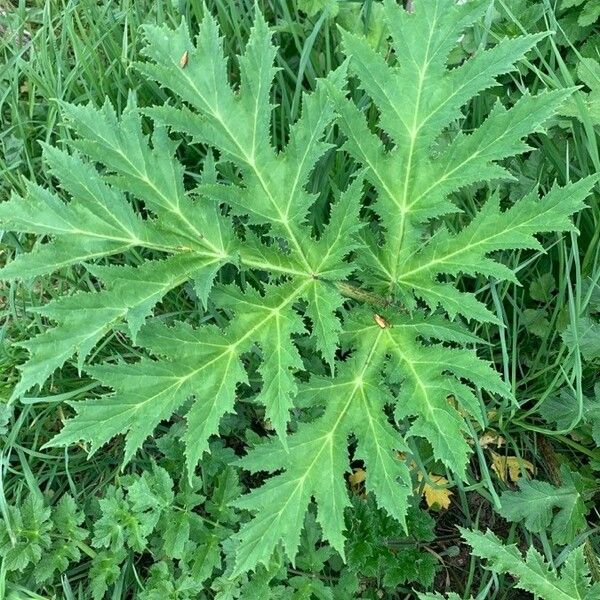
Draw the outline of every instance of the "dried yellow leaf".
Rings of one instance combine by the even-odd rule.
[[[429,508],[448,509],[451,502],[450,498],[453,494],[452,490],[442,487],[448,484],[448,480],[442,476],[431,473],[429,473],[429,479],[436,487],[425,481],[422,492],[422,493]],[[419,473],[418,477],[419,481],[423,481],[423,475]]]
[[[509,479],[511,482],[515,482],[521,477],[523,472],[529,472],[533,474],[535,469],[533,464],[527,460],[521,459],[515,456],[503,456],[491,451],[490,451],[492,459],[492,469],[502,481],[507,482]]]
[[[364,483],[366,479],[366,471],[361,468],[353,469],[353,473],[348,476],[348,481],[349,481],[352,492],[360,496],[366,496],[364,489]]]
[[[490,446],[495,445],[498,449],[505,444],[505,439],[496,432],[492,431],[485,431],[479,439],[479,444],[481,448],[487,448]]]

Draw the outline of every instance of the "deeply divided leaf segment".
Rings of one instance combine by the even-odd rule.
[[[238,58],[239,85],[232,85],[216,22],[206,14],[194,42],[185,27],[146,26],[145,61],[136,68],[170,92],[169,103],[142,111],[155,123],[149,137],[133,97],[120,118],[109,103],[100,108],[63,104],[63,114],[76,137],[65,150],[46,145],[43,158],[60,187],[54,191],[30,184],[25,198],[15,197],[0,206],[1,227],[39,236],[33,251],[19,255],[0,272],[4,279],[32,279],[72,266],[86,268],[97,290],[66,295],[36,309],[52,325],[24,344],[30,355],[14,393],[15,398],[40,385],[74,356],[80,369],[113,391],[102,397],[72,403],[76,413],[49,445],[86,441],[93,452],[119,433],[125,436],[125,461],[129,460],[160,422],[185,409],[187,464],[190,478],[224,415],[234,411],[238,386],[248,382],[246,355],[260,356],[258,397],[275,435],[243,456],[240,464],[249,471],[273,473],[264,484],[235,502],[252,515],[237,534],[235,574],[267,562],[280,543],[291,560],[295,558],[307,508],[314,500],[324,539],[344,556],[344,510],[349,504],[345,478],[350,459],[363,461],[367,473],[366,490],[388,514],[403,523],[413,486],[404,456],[409,438],[425,438],[437,459],[459,478],[466,478],[471,422],[485,422],[481,399],[489,395],[510,398],[511,391],[492,366],[475,354],[478,341],[464,322],[500,323],[484,302],[457,282],[475,276],[516,281],[516,273],[493,253],[513,249],[541,249],[536,233],[572,230],[571,215],[581,209],[594,180],[585,179],[539,196],[535,190],[508,207],[492,192],[479,211],[462,219],[463,228],[448,228],[446,216],[458,212],[457,190],[510,177],[501,160],[529,149],[523,138],[541,128],[567,95],[564,91],[524,94],[510,109],[497,102],[481,126],[470,133],[451,133],[470,99],[508,72],[538,42],[538,35],[507,39],[450,69],[445,62],[456,41],[487,9],[486,1],[421,0],[411,14],[390,0],[384,3],[392,50],[387,57],[377,53],[364,38],[345,32],[342,49],[348,60],[304,96],[301,113],[284,148],[274,148],[270,133],[276,52],[268,26],[258,11],[244,54]],[[346,141],[337,150],[348,154],[358,166],[348,186],[332,200],[329,223],[317,237],[306,220],[316,196],[307,187],[316,164],[332,147],[334,123]],[[174,321],[158,315],[157,306],[170,291],[189,284],[218,321]],[[142,358],[99,362],[89,357],[103,337],[124,327]],[[191,185],[176,155],[176,132],[208,152]],[[308,336],[331,375],[299,378]],[[371,100],[378,118],[374,125],[355,100],[356,83]]]

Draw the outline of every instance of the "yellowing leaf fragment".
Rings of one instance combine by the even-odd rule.
[[[422,492],[422,493],[428,507],[446,510],[449,508],[451,502],[450,498],[453,494],[452,490],[442,487],[448,485],[448,480],[442,476],[431,473],[429,473],[429,479],[436,487],[425,481]],[[419,481],[423,481],[423,475],[419,473],[418,477]]]
[[[363,497],[367,496],[364,490],[364,483],[366,479],[366,472],[361,468],[357,468],[353,470],[353,473],[348,476],[348,480],[350,484],[351,489],[353,493],[359,496]]]
[[[515,482],[522,476],[522,472],[529,472],[533,474],[535,469],[533,464],[527,460],[521,459],[515,456],[503,456],[491,451],[490,451],[492,459],[492,469],[502,481],[506,482],[508,481]]]
[[[498,449],[505,444],[505,439],[496,432],[490,430],[483,433],[480,437],[478,441],[481,448],[487,448],[490,446],[495,445]]]

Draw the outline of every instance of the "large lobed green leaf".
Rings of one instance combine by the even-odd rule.
[[[503,41],[450,70],[445,62],[459,35],[479,18],[488,5],[485,1],[420,0],[411,14],[391,0],[383,8],[395,51],[388,58],[376,53],[365,39],[347,32],[342,36],[347,62],[304,96],[301,116],[291,128],[285,148],[273,147],[270,131],[275,53],[269,29],[259,11],[244,53],[238,60],[239,86],[233,86],[215,20],[206,14],[193,41],[185,25],[146,27],[146,61],[136,67],[167,90],[172,101],[143,111],[155,124],[148,137],[133,96],[119,118],[109,103],[101,107],[62,105],[63,113],[76,136],[69,150],[45,147],[44,158],[61,189],[53,192],[31,184],[26,198],[14,198],[0,206],[1,227],[38,236],[34,251],[18,256],[0,272],[4,278],[30,279],[69,267],[86,268],[93,290],[60,297],[36,310],[54,324],[23,344],[31,353],[13,395],[17,399],[77,355],[77,366],[113,392],[72,404],[75,412],[49,446],[86,441],[92,453],[117,434],[125,434],[124,460],[129,460],[159,423],[177,412],[185,413],[187,470],[190,478],[225,414],[234,412],[239,384],[249,383],[246,357],[253,356],[261,382],[255,398],[277,435],[251,450],[240,462],[245,469],[273,473],[266,483],[235,502],[251,514],[237,535],[235,574],[266,564],[280,543],[291,560],[296,554],[307,508],[314,499],[324,539],[344,555],[344,511],[349,504],[345,481],[351,460],[363,460],[367,473],[366,487],[380,507],[403,524],[413,486],[405,459],[410,436],[426,439],[435,457],[459,478],[467,478],[472,425],[486,423],[481,398],[490,395],[511,398],[511,389],[473,349],[479,342],[460,318],[500,324],[497,318],[476,295],[459,289],[454,278],[480,276],[517,281],[499,252],[543,247],[535,236],[541,232],[573,230],[570,217],[580,209],[595,180],[585,179],[540,197],[537,191],[506,207],[496,192],[455,232],[443,221],[446,214],[459,212],[454,193],[465,187],[511,176],[498,161],[529,149],[523,138],[541,128],[567,94],[561,91],[522,96],[510,109],[497,102],[481,126],[469,134],[450,132],[469,100],[510,70],[540,38],[532,35]],[[327,137],[335,121],[347,140],[342,148],[361,166],[331,204],[329,222],[318,238],[306,222],[316,195],[307,190],[314,167],[331,147]],[[171,132],[183,133],[210,151],[194,188],[187,182]],[[174,320],[161,309],[162,300],[181,286],[205,308],[207,323]],[[142,357],[97,362],[88,358],[99,341],[115,331],[127,333]],[[372,126],[345,88],[349,71],[376,106],[379,121]],[[330,376],[297,377],[305,368],[305,348],[315,348]],[[365,180],[376,198],[366,211]]]

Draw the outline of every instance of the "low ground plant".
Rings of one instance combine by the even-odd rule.
[[[600,76],[594,4],[433,0],[402,2],[275,1],[267,2],[38,4],[3,8],[2,139],[3,317],[0,509],[0,590],[9,598],[161,599],[530,598],[557,600],[600,598],[596,510],[600,451],[600,390],[596,384],[600,351],[597,107]]]

